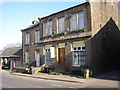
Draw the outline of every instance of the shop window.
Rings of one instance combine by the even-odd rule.
[[[73,54],[73,66],[78,67],[85,64],[85,47],[74,47]],[[75,50],[75,48],[76,48],[76,49]]]

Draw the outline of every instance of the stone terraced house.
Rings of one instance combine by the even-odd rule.
[[[23,45],[23,64],[25,65],[38,67],[44,64],[48,65],[52,65],[56,70],[60,70],[61,68],[61,72],[68,72],[78,74],[80,71],[80,67],[84,65],[88,66],[93,72],[93,74],[95,74],[117,68],[117,64],[119,55],[120,45],[120,34],[118,26],[118,3],[116,2],[85,2],[85,3],[60,11],[44,17],[38,18],[39,21],[33,21],[32,25],[26,28],[21,30],[22,31]]]
[[[3,50],[2,51],[0,54],[0,67],[4,69],[11,69],[15,67],[22,67],[22,47],[20,46],[18,47],[12,47],[6,48]]]

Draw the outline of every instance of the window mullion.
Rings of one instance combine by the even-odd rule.
[[[48,22],[48,36],[50,33],[50,22]]]
[[[79,13],[76,14],[77,16],[76,20],[77,18],[76,22],[77,20],[77,27],[76,27],[78,30],[78,23],[79,25],[78,21],[79,23],[78,17],[79,19],[78,14]]]

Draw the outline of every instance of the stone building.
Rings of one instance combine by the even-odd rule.
[[[119,23],[118,21],[119,25],[119,30],[120,28],[120,0],[119,2],[118,6],[119,4],[118,13],[118,17],[119,17],[118,19]]]
[[[8,69],[16,67],[22,67],[22,47],[9,47],[11,48],[7,48],[3,50],[2,51],[0,55],[0,64],[1,68],[5,69],[6,67]]]
[[[119,56],[118,53],[118,49],[120,45],[119,43],[120,39],[118,25],[118,3],[116,2],[85,2],[85,3],[66,9],[38,19],[40,20],[38,21],[34,21],[32,25],[26,28],[21,30],[22,31],[23,43],[23,64],[25,65],[38,67],[44,64],[48,65],[52,65],[55,69],[64,71],[65,72],[77,73],[80,72],[80,67],[84,65],[86,65],[92,70],[94,74],[109,70],[116,68],[117,64],[115,60]],[[114,66],[112,68],[108,68],[112,66],[110,65]],[[113,59],[115,59],[114,62],[113,64]]]

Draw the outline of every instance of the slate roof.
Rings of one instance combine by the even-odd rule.
[[[13,47],[11,48],[7,48],[4,50],[3,51],[0,55],[0,57],[21,57],[22,55],[22,47]]]
[[[77,5],[63,10],[56,12],[46,16],[40,17],[42,19],[46,18],[59,13],[63,12],[76,7],[86,4],[89,4],[89,2],[85,2],[81,4],[79,4]],[[40,24],[39,20],[38,23],[33,24],[24,29],[20,30],[22,31],[32,28],[35,26],[39,25]]]
[[[28,27],[21,30],[22,31],[32,28],[40,24],[39,22],[34,24],[33,24],[29,26]]]
[[[3,50],[0,50],[0,54],[1,54]]]

